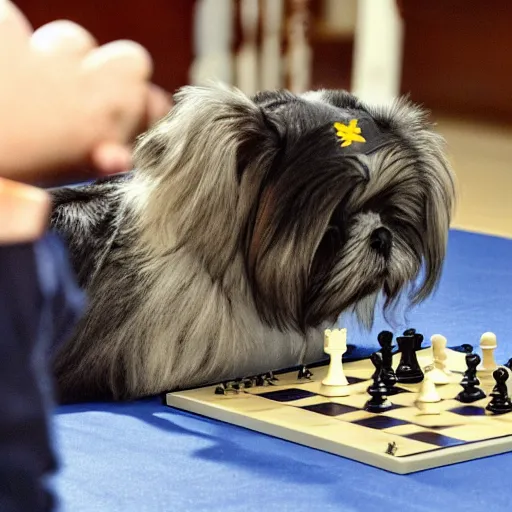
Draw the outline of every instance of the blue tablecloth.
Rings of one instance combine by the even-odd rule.
[[[393,474],[352,461],[236,427],[178,411],[163,405],[157,398],[129,404],[93,404],[60,407],[55,414],[56,436],[62,467],[55,484],[60,496],[63,510],[75,512],[90,511],[112,512],[205,511],[241,512],[262,511],[379,511],[494,511],[509,510],[512,499],[512,488],[509,478],[512,461],[512,453],[403,476]],[[452,231],[445,273],[436,296],[410,314],[410,324],[423,332],[427,341],[433,333],[445,334],[451,346],[467,343],[478,345],[480,334],[490,330],[498,336],[497,360],[502,364],[512,356],[512,342],[508,339],[512,326],[512,241],[498,238]],[[384,325],[380,318],[371,335],[349,330],[350,341],[369,351],[378,347],[374,336]]]

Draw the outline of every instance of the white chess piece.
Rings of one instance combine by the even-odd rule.
[[[480,342],[480,348],[482,352],[482,363],[478,366],[477,371],[481,372],[490,373],[494,371],[498,366],[495,360],[494,356],[494,352],[497,347],[497,342],[496,335],[491,332],[487,332],[481,335]]]
[[[420,391],[415,403],[416,407],[420,410],[422,414],[427,414],[431,415],[436,414],[440,414],[441,411],[439,405],[441,398],[437,390],[434,382],[427,373],[421,385]]]
[[[509,377],[506,382],[507,386],[508,393],[509,397],[512,397],[512,370],[505,366],[500,366],[502,365],[498,366],[504,368],[507,372],[509,376]]]
[[[447,367],[446,361],[447,357],[446,350],[447,340],[443,335],[436,334],[431,337],[431,341],[433,353],[433,364],[434,368],[428,373],[430,379],[436,384],[440,385],[449,383],[452,372]]]
[[[322,381],[322,392],[327,395],[332,396],[347,396],[350,394],[348,388],[348,381],[343,371],[342,358],[347,349],[346,340],[346,329],[340,329],[326,330],[324,336],[324,352],[330,356],[330,362],[327,375]]]

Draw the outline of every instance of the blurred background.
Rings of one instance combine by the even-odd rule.
[[[87,27],[101,43],[120,38],[134,39],[148,48],[155,60],[155,81],[171,92],[183,85],[215,78],[236,85],[249,94],[261,89],[285,87],[297,92],[319,87],[346,88],[371,103],[386,103],[401,94],[406,94],[429,109],[448,143],[449,155],[458,177],[461,197],[453,227],[512,237],[512,29],[512,1],[496,0],[491,3],[474,0],[150,0],[144,3],[134,0],[17,0],[16,4],[26,13],[35,28],[54,19],[70,19]]]

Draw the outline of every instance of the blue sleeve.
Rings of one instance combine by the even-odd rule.
[[[54,497],[47,484],[48,478],[57,468],[49,422],[52,404],[52,386],[49,370],[49,355],[54,345],[61,342],[71,331],[84,305],[84,296],[77,286],[63,246],[57,238],[49,236],[34,244],[0,246],[0,510],[7,512],[29,511],[33,512],[53,510],[55,505]]]

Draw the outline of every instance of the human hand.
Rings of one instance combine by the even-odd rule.
[[[35,187],[6,179],[0,177],[0,245],[11,244],[28,243],[41,237],[47,229],[51,204],[49,194],[43,190]]]
[[[48,24],[33,32],[24,15],[8,0],[0,0],[0,110],[2,114],[0,121],[0,175],[21,181],[43,184],[52,184],[129,170],[131,165],[131,143],[135,136],[168,111],[171,104],[166,94],[151,83],[152,61],[145,49],[132,41],[118,41],[99,47],[93,37],[86,30],[71,22],[59,21]]]

